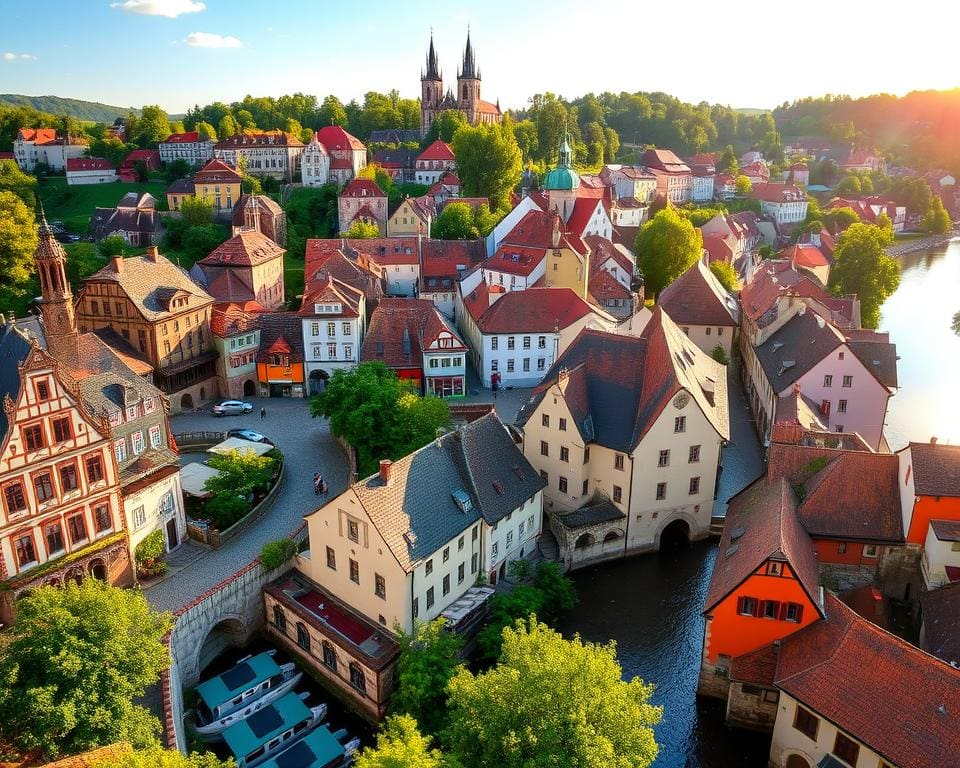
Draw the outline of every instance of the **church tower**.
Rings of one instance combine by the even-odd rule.
[[[41,294],[41,310],[48,350],[57,360],[76,361],[78,354],[78,343],[79,337],[76,324],[72,292],[65,270],[67,256],[61,244],[56,240],[41,208],[39,232],[40,240],[34,256],[40,280]]]
[[[433,36],[431,32],[430,44],[426,59],[426,68],[421,73],[421,113],[420,128],[422,136],[426,135],[439,111],[439,106],[443,99],[443,88],[442,75],[438,66],[438,61],[434,45]]]
[[[472,47],[469,30],[464,52],[462,64],[457,77],[457,97],[458,109],[464,113],[470,125],[476,125],[478,121],[478,109],[480,98],[480,84],[481,78],[480,71],[476,64],[474,51]]]

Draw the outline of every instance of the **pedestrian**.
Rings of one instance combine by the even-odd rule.
[[[321,496],[326,496],[328,492],[328,486],[326,482],[321,478],[321,492],[320,490]]]
[[[260,412],[260,416],[261,420],[265,419],[266,415],[266,412],[265,407],[261,407]]]
[[[315,495],[319,495],[320,489],[320,481],[321,477],[319,471],[313,475],[313,482],[315,490]]]

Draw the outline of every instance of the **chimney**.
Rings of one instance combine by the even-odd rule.
[[[392,464],[390,460],[385,459],[379,461],[379,474],[382,484],[386,485],[389,484],[390,475]]]
[[[152,245],[147,247],[147,256],[152,262],[157,263],[159,260],[159,253],[157,245]]]
[[[122,274],[123,270],[123,260],[124,260],[122,256],[114,256],[111,260],[111,265],[115,273]]]
[[[930,444],[932,445],[936,445],[938,441],[938,439],[935,435],[930,438]]]

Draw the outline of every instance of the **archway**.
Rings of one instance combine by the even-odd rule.
[[[786,759],[785,768],[812,768],[811,763],[803,756],[796,754],[792,754]]]
[[[669,551],[679,549],[689,544],[690,540],[690,527],[688,522],[683,519],[673,519],[663,530],[660,535],[659,551]]]
[[[200,401],[204,401],[206,400],[206,396],[205,387],[201,385],[200,389],[199,394]]]
[[[243,397],[254,397],[256,393],[256,386],[253,380],[249,379],[244,382],[243,389]]]
[[[212,627],[201,645],[197,658],[196,671],[200,672],[228,647],[242,645],[247,639],[248,632],[246,627],[240,619],[236,617],[224,618]]]
[[[82,567],[78,566],[75,566],[68,570],[65,576],[65,583],[71,581],[79,585],[83,582],[84,574]]]
[[[91,561],[88,568],[89,575],[94,578],[103,581],[108,581],[108,575],[106,566],[103,560],[99,559]]]
[[[184,410],[192,409],[194,406],[193,399],[191,395],[188,393],[181,396],[181,409]]]
[[[579,549],[584,548],[591,546],[595,543],[595,537],[590,533],[584,533],[576,540],[575,545],[575,549]]]
[[[322,393],[325,389],[329,380],[329,373],[322,369],[316,369],[309,372],[309,394],[313,395]]]
[[[619,549],[621,545],[620,542],[622,539],[620,532],[616,530],[611,530],[606,533],[602,541],[602,548],[604,552]]]

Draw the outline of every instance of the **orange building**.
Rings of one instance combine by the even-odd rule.
[[[938,444],[935,438],[929,443],[911,443],[896,454],[899,459],[903,513],[903,523],[907,543],[923,546],[931,520],[943,520],[960,521],[960,446]]]
[[[305,397],[304,352],[300,317],[294,313],[264,313],[259,316],[260,334],[260,344],[257,355],[257,371],[261,397]]]
[[[817,564],[811,539],[800,524],[795,497],[789,483],[782,478],[771,482],[762,477],[731,499],[704,610],[706,618],[703,654],[698,691],[702,695],[727,699],[731,662],[737,657],[781,639],[823,616],[819,593]]]

